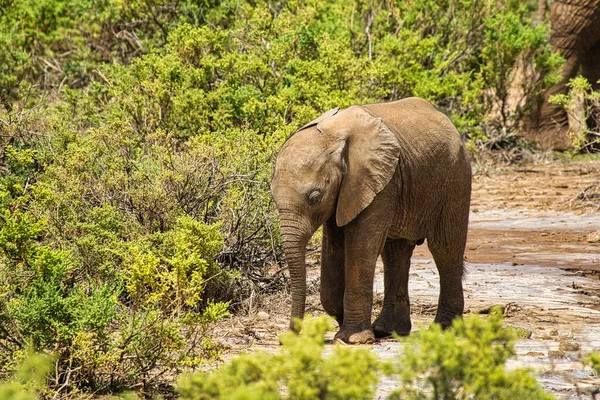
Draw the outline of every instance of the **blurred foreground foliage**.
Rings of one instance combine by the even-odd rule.
[[[476,314],[453,322],[452,328],[444,331],[439,325],[433,324],[429,330],[422,330],[416,335],[401,340],[405,345],[400,364],[396,370],[400,377],[401,384],[399,389],[389,397],[393,399],[430,399],[434,400],[451,399],[498,399],[549,400],[555,398],[542,389],[527,369],[506,370],[506,361],[516,354],[514,346],[519,334],[517,329],[503,326],[503,317],[501,308],[494,308],[486,320]]]
[[[48,375],[52,370],[52,358],[41,354],[36,354],[29,352],[26,357],[17,367],[14,380],[0,383],[0,398],[7,400],[35,400],[39,399],[46,389],[46,380]]]
[[[183,400],[222,399],[364,399],[373,398],[380,374],[385,374],[400,382],[393,384],[398,388],[389,395],[388,399],[416,400],[420,399],[445,400],[487,399],[491,400],[512,399],[551,400],[552,396],[544,392],[527,370],[519,369],[507,373],[505,366],[507,359],[515,354],[514,346],[517,336],[511,329],[502,326],[503,318],[500,310],[495,310],[487,320],[475,315],[462,320],[456,320],[452,328],[444,331],[436,324],[428,331],[423,330],[406,338],[398,338],[404,349],[399,359],[393,362],[381,362],[371,349],[336,344],[329,354],[324,354],[324,333],[331,329],[331,321],[325,317],[304,320],[302,334],[287,333],[281,336],[282,349],[275,355],[258,352],[238,357],[213,372],[202,372],[180,378],[178,390]]]
[[[325,332],[332,330],[332,320],[327,317],[305,319],[301,335],[290,332],[283,334],[280,338],[282,348],[276,355],[260,352],[240,356],[213,372],[201,372],[180,379],[179,390],[182,399],[188,400],[209,399],[277,399],[285,398],[304,399],[367,399],[373,397],[380,370],[378,358],[367,348],[337,345],[329,356],[323,357]]]
[[[330,108],[419,96],[432,101],[451,117],[471,147],[503,145],[519,127],[520,118],[545,87],[555,81],[560,58],[549,51],[546,25],[530,21],[531,6],[512,0],[414,0],[403,2],[321,1],[99,0],[0,0],[0,351],[0,367],[11,372],[30,348],[53,355],[55,368],[47,380],[48,392],[58,397],[113,392],[133,387],[149,395],[184,368],[194,368],[217,358],[221,347],[210,337],[211,324],[242,305],[244,297],[254,291],[270,292],[285,287],[277,225],[269,192],[272,162],[279,146],[299,126]]]

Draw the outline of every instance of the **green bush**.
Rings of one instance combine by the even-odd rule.
[[[557,67],[561,64],[560,55],[551,53],[547,40],[548,28],[545,24],[533,25],[526,5],[521,2],[486,0],[464,1],[447,0],[439,2],[415,0],[399,3],[397,10],[383,7],[364,10],[374,15],[373,32],[380,35],[379,43],[373,38],[373,63],[379,95],[391,100],[414,95],[426,98],[447,112],[461,133],[469,136],[472,145],[490,140],[487,136],[494,135],[500,130],[514,131],[518,129],[523,115],[535,102],[542,90],[559,78]],[[513,100],[508,99],[512,90]],[[515,94],[515,86],[520,88]]]
[[[44,355],[31,353],[27,355],[23,362],[18,365],[14,380],[6,382],[0,382],[0,398],[7,400],[38,400],[46,388],[46,381],[48,374],[52,372],[52,367],[51,358]]]
[[[28,98],[32,91],[41,89],[45,91],[58,90],[68,87],[85,87],[91,82],[104,81],[103,73],[97,69],[100,65],[114,63],[129,63],[132,59],[164,45],[170,30],[179,23],[188,21],[196,24],[217,23],[231,17],[235,7],[217,7],[218,2],[208,1],[155,0],[151,1],[137,0],[123,1],[113,0],[0,0],[0,87],[0,105],[10,110],[15,105]]]
[[[582,76],[571,79],[567,85],[569,89],[567,94],[561,94],[550,96],[549,102],[560,105],[567,111],[569,119],[569,132],[572,145],[572,149],[568,152],[572,155],[585,152],[594,152],[600,150],[600,91],[592,89],[592,85]]]
[[[222,244],[222,236],[215,226],[205,225],[189,217],[178,220],[175,229],[161,236],[163,249],[156,270],[147,272],[149,277],[158,281],[158,289],[132,279],[127,270],[114,269],[114,265],[103,274],[89,274],[74,246],[59,250],[39,242],[50,222],[43,219],[35,220],[32,213],[9,207],[0,218],[0,293],[0,362],[5,370],[12,368],[23,358],[23,349],[32,346],[35,351],[50,352],[56,359],[56,371],[48,382],[51,390],[75,392],[87,388],[100,392],[135,386],[142,382],[149,392],[165,373],[196,366],[218,357],[220,345],[212,340],[208,333],[209,325],[227,314],[227,304],[206,302],[199,304],[205,279],[209,279],[215,268],[213,258]],[[22,199],[18,198],[10,205],[15,208]],[[103,222],[110,227],[110,219]],[[110,270],[111,279],[106,279]]]
[[[398,339],[405,344],[398,369],[401,380],[401,388],[389,397],[393,399],[425,399],[440,400],[481,398],[490,399],[529,399],[534,400],[552,399],[553,397],[543,391],[527,370],[517,369],[509,372],[504,368],[508,358],[515,355],[514,344],[518,335],[513,329],[504,327],[501,309],[495,309],[486,320],[476,315],[454,321],[452,328],[444,331],[436,323],[427,331],[422,331],[405,339]]]
[[[324,333],[332,328],[331,321],[327,316],[314,319],[305,319],[301,335],[289,332],[281,336],[282,349],[276,354],[258,352],[237,357],[228,364],[213,372],[201,372],[181,379],[178,388],[181,398],[187,400],[212,399],[279,399],[283,398],[304,399],[372,399],[380,370],[375,356],[367,349],[336,345],[331,355],[323,356],[324,344]]]
[[[128,66],[116,64],[99,68],[105,81],[81,90],[66,90],[66,101],[47,111],[55,117],[48,128],[54,135],[38,142],[40,164],[45,165],[44,180],[36,185],[44,209],[59,210],[55,235],[73,232],[60,224],[90,219],[90,207],[114,207],[125,235],[170,231],[178,218],[186,214],[206,223],[221,223],[226,242],[218,258],[224,266],[244,270],[249,276],[280,258],[275,219],[268,190],[275,151],[297,126],[329,108],[371,101],[391,100],[412,95],[422,96],[441,106],[472,141],[485,140],[485,127],[514,129],[525,105],[509,106],[506,100],[519,62],[534,62],[526,100],[538,92],[553,66],[545,40],[546,26],[532,27],[525,9],[516,3],[487,1],[434,3],[422,1],[408,2],[395,8],[344,1],[326,3],[283,3],[275,9],[266,2],[236,8],[237,18],[220,26],[194,26],[183,24],[170,30],[166,48],[136,59]],[[85,240],[80,246],[81,252],[94,251]],[[447,34],[437,30],[446,25],[455,27]],[[84,254],[94,262],[101,254]],[[78,196],[81,187],[86,187],[86,197]],[[372,33],[366,38],[364,32],[368,24]],[[343,25],[350,14],[358,17]],[[499,108],[502,119],[492,115]]]
[[[281,336],[282,349],[274,355],[258,352],[238,357],[213,372],[202,372],[180,379],[178,389],[182,399],[188,400],[211,399],[318,399],[372,399],[379,375],[386,374],[400,377],[399,388],[390,395],[389,399],[511,399],[552,399],[553,397],[542,390],[528,371],[520,369],[509,372],[505,371],[505,363],[514,353],[515,332],[502,326],[503,319],[500,310],[495,310],[486,321],[478,316],[470,316],[463,320],[456,320],[451,329],[444,331],[436,324],[429,329],[399,340],[404,345],[398,363],[381,362],[369,349],[336,344],[331,354],[324,356],[324,332],[331,329],[329,318],[305,319],[301,335],[287,333]]]

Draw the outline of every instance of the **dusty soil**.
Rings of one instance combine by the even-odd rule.
[[[530,338],[519,340],[517,347],[518,356],[509,362],[509,367],[527,366],[534,369],[541,384],[559,398],[577,399],[590,398],[586,391],[600,385],[600,380],[580,363],[581,356],[593,349],[600,348],[600,161],[497,168],[493,170],[478,171],[474,178],[470,230],[465,258],[468,271],[465,281],[466,313],[476,313],[487,310],[494,305],[501,305],[505,311],[507,324],[532,332]],[[252,349],[275,351],[278,347],[277,335],[286,330],[290,303],[289,295],[251,298],[248,304],[248,315],[232,317],[218,325],[216,334],[233,349],[228,356]],[[409,286],[415,330],[427,327],[435,314],[439,287],[436,268],[425,245],[417,248],[413,256]],[[318,259],[309,266],[309,288],[308,311],[317,314],[323,312],[318,299]],[[393,340],[384,340],[374,344],[373,349],[384,359],[394,358],[402,348]],[[374,316],[383,298],[383,270],[380,262],[376,274]],[[376,398],[384,398],[394,387],[394,381],[384,380],[378,388]]]

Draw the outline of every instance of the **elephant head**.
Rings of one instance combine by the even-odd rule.
[[[374,117],[363,107],[353,106],[336,113],[334,109],[303,127],[287,140],[278,154],[272,185],[272,190],[280,216],[280,225],[285,254],[289,266],[292,294],[291,329],[295,318],[304,318],[306,291],[305,246],[317,228],[334,215],[338,226],[349,224],[391,180],[397,166],[400,149],[396,136],[383,122],[381,118]]]

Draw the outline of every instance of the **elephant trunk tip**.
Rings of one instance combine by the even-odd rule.
[[[302,324],[303,320],[304,319],[296,317],[292,316],[290,320],[289,326],[289,330],[297,334],[299,334],[302,328]]]

